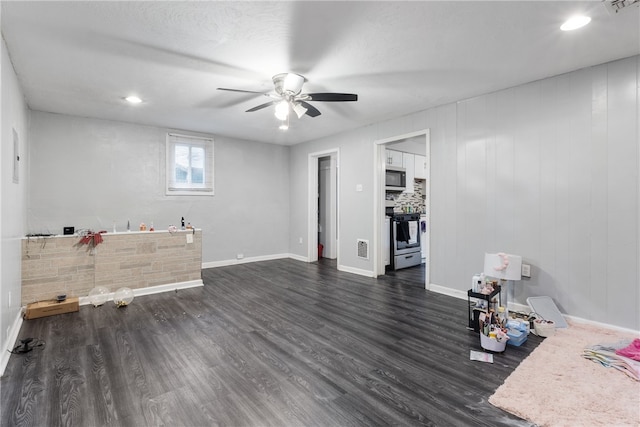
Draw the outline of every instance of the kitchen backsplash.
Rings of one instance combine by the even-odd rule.
[[[402,212],[404,207],[410,206],[412,212],[416,212],[420,213],[424,212],[425,201],[424,188],[425,180],[414,180],[414,193],[396,193],[399,195],[395,199],[394,212]]]

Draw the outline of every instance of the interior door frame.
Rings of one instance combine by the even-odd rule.
[[[425,135],[426,157],[426,186],[425,211],[427,214],[427,224],[425,238],[427,240],[426,249],[425,274],[425,289],[430,289],[430,270],[431,272],[430,259],[431,213],[430,205],[431,195],[431,182],[430,165],[431,161],[430,150],[430,128],[420,130],[374,141],[374,181],[374,192],[373,196],[374,212],[374,227],[373,240],[374,256],[373,263],[374,277],[385,274],[383,235],[384,237],[385,215],[385,152],[386,146],[394,142]]]
[[[339,240],[340,232],[340,206],[339,202],[340,176],[340,152],[339,148],[334,148],[308,154],[308,216],[307,227],[308,231],[307,240],[308,244],[307,251],[307,258],[308,262],[314,262],[318,260],[318,184],[318,176],[319,172],[318,163],[319,159],[323,157],[330,157],[335,160],[336,178],[336,187],[333,196],[335,198],[336,214],[336,228],[335,232],[336,252],[336,257],[337,265],[340,265],[340,244]]]

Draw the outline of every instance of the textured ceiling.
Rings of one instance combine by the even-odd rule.
[[[295,144],[439,105],[640,53],[640,8],[636,7],[612,16],[600,1],[574,2],[513,1],[331,2],[100,2],[2,2],[2,32],[30,109],[196,131],[278,144]],[[269,92],[273,90],[271,76],[284,72],[297,72],[308,79],[303,92],[356,92],[360,99],[354,103],[312,103],[323,115],[292,120],[288,132],[280,131],[271,108],[249,113],[244,111],[269,100],[261,95],[216,91],[217,87]],[[589,14],[593,19],[590,25],[574,32],[561,32],[558,27],[567,17],[577,12]],[[122,99],[130,93],[137,93],[145,102],[132,106]]]

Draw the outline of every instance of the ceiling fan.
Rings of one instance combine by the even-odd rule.
[[[316,117],[321,114],[319,110],[309,103],[309,101],[334,102],[357,101],[358,97],[357,94],[339,93],[302,93],[302,87],[306,81],[306,77],[293,73],[280,73],[272,77],[275,89],[275,93],[267,93],[237,89],[221,88],[216,88],[220,90],[236,92],[261,94],[273,99],[269,102],[261,104],[246,111],[247,112],[252,112],[260,110],[270,106],[275,105],[275,114],[277,118],[284,121],[288,119],[290,110],[292,110],[300,118],[305,114],[311,117]]]

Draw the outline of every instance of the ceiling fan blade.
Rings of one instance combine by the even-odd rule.
[[[227,91],[245,93],[250,93],[255,94],[268,95],[263,92],[252,91],[246,90],[235,89],[227,88],[217,88],[217,90]]]
[[[253,112],[258,110],[263,109],[270,106],[275,104],[277,102],[275,101],[271,101],[266,103],[265,103],[252,108],[248,110],[245,111],[248,112]]]
[[[320,115],[321,114],[319,110],[307,102],[301,101],[300,103],[303,107],[307,109],[306,114],[310,116],[311,117],[315,117]]]
[[[310,97],[310,100],[314,101],[333,102],[358,101],[358,94],[336,93],[311,93],[306,95]]]

